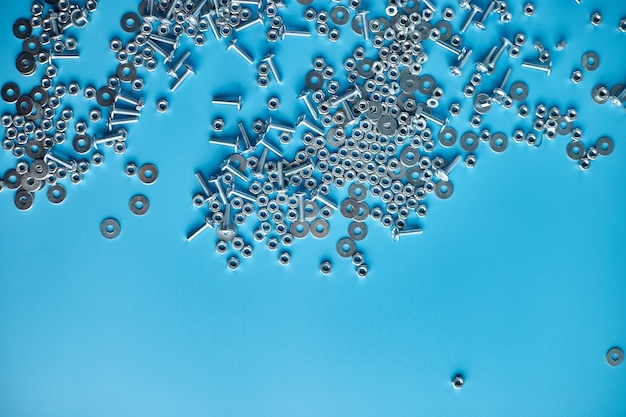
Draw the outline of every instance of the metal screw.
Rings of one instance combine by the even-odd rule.
[[[256,198],[251,194],[247,192],[233,188],[232,188],[230,192],[230,194],[248,201],[252,203],[256,203]]]
[[[367,14],[370,12],[367,10],[361,10],[357,13],[361,20],[362,24],[362,26],[363,36],[366,41],[370,39],[369,28],[369,22],[367,18]]]
[[[448,181],[450,173],[461,160],[461,155],[457,155],[445,168],[441,168],[437,169],[434,171],[434,175],[441,180],[446,181]]]
[[[277,179],[278,185],[277,192],[280,194],[284,194],[286,191],[284,181],[283,163],[284,162],[280,161],[277,164]]]
[[[126,140],[127,136],[127,132],[124,128],[119,128],[116,133],[101,137],[102,138],[96,138],[94,134],[92,137],[92,142],[97,149],[99,144],[104,144],[116,142],[122,142]]]
[[[308,120],[307,120],[305,115],[300,115],[302,116],[299,116],[296,122],[296,126],[301,126],[301,125],[311,130],[319,136],[323,136],[325,131],[321,128],[317,126]]]
[[[238,110],[241,110],[242,102],[242,97],[238,96],[236,100],[223,98],[213,98],[212,103],[214,104],[221,105],[225,105],[236,106]]]
[[[393,240],[398,241],[400,237],[405,236],[421,234],[424,233],[422,229],[416,226],[416,227],[411,228],[407,229],[398,229],[397,227],[393,227],[392,230],[392,236]]]
[[[435,43],[445,49],[454,54],[458,57],[460,58],[462,54],[465,54],[466,50],[466,48],[460,49],[456,48],[453,46],[445,42],[440,40],[436,40]]]
[[[123,115],[127,116],[138,117],[142,114],[140,110],[124,109],[118,108],[114,105],[111,110],[110,118],[111,117],[112,118],[118,115]]]
[[[285,125],[282,124],[272,120],[271,116],[266,123],[267,129],[267,130],[271,130],[271,129],[288,132],[293,133],[295,133],[295,128]]]
[[[166,68],[166,73],[174,78],[178,78],[177,72],[182,66],[186,60],[190,57],[191,53],[191,51],[187,50],[180,58],[171,68]]]
[[[118,91],[115,98],[114,105],[116,104],[118,100],[120,100],[128,103],[135,106],[138,110],[144,107],[145,103],[142,97],[137,99],[127,96],[126,96],[120,91]]]
[[[473,20],[477,13],[484,11],[478,6],[474,4],[469,4],[467,5],[471,7],[471,9],[467,17],[460,30],[461,33],[464,33],[467,29]]]
[[[156,43],[151,39],[147,39],[146,44],[148,45],[155,51],[164,57],[165,61],[164,62],[166,63],[172,60],[175,52],[174,48],[169,52],[168,52],[159,45]]]
[[[304,198],[305,194],[303,191],[299,191],[294,194],[297,198],[298,202],[299,216],[299,220],[301,221],[305,221],[305,211]]]
[[[347,92],[341,96],[331,102],[331,108],[335,108],[340,104],[344,102],[349,100],[353,100],[361,97],[361,93],[359,88],[355,88],[351,91]]]
[[[222,167],[222,171],[227,171],[229,172],[236,177],[240,179],[244,182],[248,182],[249,178],[236,168],[231,165],[229,160],[227,160],[225,164]]]
[[[248,21],[240,25],[235,28],[235,31],[239,32],[240,31],[248,28],[254,25],[255,24],[260,23],[262,26],[264,23],[264,18],[263,14],[259,13],[256,18]]]
[[[194,70],[193,69],[190,65],[185,64],[185,72],[177,79],[174,82],[170,88],[171,91],[174,92],[190,74],[195,74]]]
[[[473,53],[473,50],[469,49],[465,54],[461,60],[456,65],[452,65],[448,68],[452,74],[457,77],[462,75],[462,68],[466,65]]]
[[[268,146],[267,148],[266,146],[263,150],[261,155],[258,161],[258,164],[256,168],[252,173],[255,178],[259,179],[264,177],[264,173],[263,172],[267,157],[269,150]],[[257,140],[257,145],[259,145],[259,143]]]
[[[194,239],[201,233],[208,228],[213,228],[214,226],[213,222],[212,221],[209,217],[204,217],[204,223],[197,229],[191,233],[187,236],[187,241],[191,241]]]
[[[243,150],[244,152],[250,150],[251,150],[251,143],[249,139],[249,137],[242,122],[238,122],[238,127],[241,133],[241,136],[244,142],[245,147]]]
[[[232,39],[227,46],[227,50],[233,49],[236,52],[250,64],[252,65],[254,63],[254,59],[250,56],[250,54],[242,49],[240,45],[237,44],[237,38]]]
[[[236,137],[235,141],[229,139],[212,137],[208,140],[210,144],[218,145],[233,148],[234,152],[237,152],[239,148],[239,137]]]
[[[268,65],[272,74],[276,80],[278,84],[282,84],[282,80],[280,74],[277,69],[275,63],[273,59],[274,55],[273,53],[269,53],[262,61],[266,62]]]
[[[46,162],[50,162],[50,161],[54,162],[58,165],[62,166],[68,170],[69,171],[76,171],[77,167],[77,161],[73,160],[68,161],[48,151],[44,156],[44,161]]]
[[[509,68],[506,73],[499,87],[494,88],[493,91],[494,96],[492,97],[497,101],[498,101],[503,98],[507,95],[504,89],[510,78],[511,72],[511,68]]]
[[[283,39],[284,41],[285,37],[310,37],[311,33],[307,30],[299,30],[287,29],[283,24],[279,30],[279,35],[282,41]]]
[[[330,200],[319,192],[319,189],[313,189],[315,190],[311,190],[311,199],[316,200],[322,204],[327,206],[331,208],[331,209],[335,211],[338,209],[338,205]]]
[[[110,131],[113,127],[116,126],[133,123],[137,123],[139,119],[138,117],[134,117],[130,117],[120,118],[114,119],[110,117],[107,120],[107,126]]]
[[[497,46],[493,46],[488,54],[483,61],[477,62],[475,66],[476,70],[482,73],[486,72],[489,70],[488,65],[493,55],[497,49]]]
[[[204,192],[208,200],[215,196],[213,192],[210,190],[208,185],[205,180],[202,176],[200,172],[195,172],[195,176]]]
[[[298,99],[301,99],[305,104],[312,117],[316,120],[317,120],[319,116],[318,115],[316,111],[309,98],[310,92],[312,91],[308,90],[307,91],[303,91],[298,97]]]
[[[495,0],[491,0],[483,14],[480,20],[474,22],[474,25],[478,28],[482,30],[486,29],[484,24],[486,20],[494,9],[497,3],[497,1]]]
[[[73,53],[60,53],[50,52],[48,60],[50,64],[51,64],[53,60],[70,59],[76,59],[80,58],[79,54],[75,52]]]
[[[209,23],[209,25],[217,41],[220,39],[220,34],[214,20],[214,16],[216,15],[215,10],[219,9],[216,7],[215,9],[210,11],[207,16],[206,16]]]
[[[217,189],[219,197],[222,202],[222,203],[227,204],[227,197],[223,187],[221,183],[221,178],[216,176],[209,179],[209,182],[214,184],[216,189]]]
[[[534,69],[546,72],[546,75],[549,76],[551,72],[552,64],[551,60],[547,65],[542,65],[535,63],[525,61],[522,63],[522,67],[527,68]]]
[[[266,137],[265,134],[261,134],[257,140],[256,145],[254,146],[262,145],[264,146],[279,157],[282,157],[283,154],[282,151],[272,144],[268,142]]]
[[[170,45],[176,50],[180,42],[179,38],[174,39],[162,36],[155,34],[149,34],[149,39],[156,41],[162,42],[162,43]]]
[[[489,62],[488,60],[487,66],[489,70],[495,69],[495,65],[497,61],[500,57],[506,48],[512,44],[512,42],[506,38],[502,36],[502,43],[495,53],[495,54]]]
[[[427,120],[432,122],[442,127],[448,123],[448,119],[447,118],[443,120],[436,117],[429,113],[427,113],[421,105],[419,105],[416,112],[415,116],[419,117],[423,117]]]
[[[429,0],[422,0],[422,1],[426,7],[432,10],[433,12],[436,11],[436,8],[433,3]]]

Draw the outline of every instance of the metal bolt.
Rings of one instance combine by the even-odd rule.
[[[307,91],[303,91],[298,97],[298,99],[301,99],[305,104],[312,117],[316,120],[317,120],[319,116],[318,115],[316,111],[309,98],[310,92],[312,91],[308,90]]]
[[[307,169],[311,170],[315,169],[313,164],[310,160],[306,163],[303,163],[293,167],[283,172],[287,176],[289,176],[301,173],[302,172]]]
[[[76,171],[77,167],[77,161],[73,160],[68,161],[48,151],[44,156],[44,160],[45,162],[49,162],[51,161],[56,163],[57,165],[62,166],[68,170],[69,171]]]
[[[264,146],[279,157],[282,157],[283,154],[282,151],[275,146],[269,142],[268,142],[266,137],[265,134],[261,134],[257,140],[257,142],[255,146],[262,145]]]
[[[621,91],[612,96],[610,96],[610,99],[613,105],[618,106],[622,105],[622,104],[626,99],[626,87],[624,87]]]
[[[214,193],[210,190],[208,185],[205,180],[202,176],[200,172],[196,172],[195,176],[204,192],[207,198],[208,199],[209,199],[214,196]]]
[[[471,9],[467,17],[460,30],[461,33],[464,33],[474,19],[477,13],[484,11],[478,6],[474,4],[469,4],[468,2],[468,4],[471,8]]]
[[[227,162],[223,165],[222,170],[230,172],[231,174],[240,179],[244,182],[248,182],[249,178],[245,175],[238,169],[234,167],[231,165],[229,160],[227,160]]]
[[[456,48],[453,46],[445,42],[440,40],[436,40],[435,43],[445,49],[459,57],[466,52],[466,48],[460,49]]]
[[[243,50],[240,45],[237,44],[237,38],[232,39],[227,46],[227,50],[233,49],[236,52],[250,64],[252,65],[254,62],[254,60],[247,51]]]
[[[446,181],[448,181],[450,173],[461,160],[461,155],[457,155],[445,168],[441,168],[437,169],[434,171],[434,175],[441,180]]]
[[[493,46],[488,54],[483,61],[477,62],[475,66],[476,70],[482,73],[486,72],[489,70],[488,65],[493,55],[497,49],[497,46]]]
[[[185,65],[185,71],[179,78],[175,80],[170,89],[172,92],[176,91],[185,79],[191,74],[195,74],[194,70],[193,69],[190,65],[186,64]]]
[[[241,110],[242,103],[242,99],[239,95],[236,100],[223,98],[213,98],[212,103],[214,104],[221,105],[225,105],[236,106],[238,110]]]
[[[358,16],[360,17],[362,25],[363,36],[366,41],[370,39],[369,28],[369,22],[367,18],[367,14],[370,12],[367,10],[361,10],[358,12]]]
[[[118,91],[115,98],[114,105],[116,104],[118,100],[120,100],[128,103],[135,106],[138,110],[144,107],[145,103],[142,97],[137,99],[127,96],[126,96],[120,91]]]
[[[422,1],[426,7],[432,10],[433,12],[436,11],[436,8],[433,3],[429,0],[422,0]]]
[[[171,68],[166,68],[166,73],[174,78],[178,78],[177,72],[191,55],[191,51],[187,50]]]
[[[527,68],[538,70],[546,72],[546,75],[549,76],[551,72],[552,64],[551,60],[547,65],[542,65],[535,63],[525,61],[522,63],[522,67]]]
[[[279,30],[279,35],[282,41],[286,38],[284,37],[310,37],[311,33],[307,30],[301,30],[287,29],[283,24]]]
[[[260,12],[255,19],[249,20],[238,26],[234,29],[238,32],[248,28],[258,23],[262,25],[264,24],[264,17]]]
[[[216,189],[217,189],[220,200],[225,204],[227,203],[227,197],[224,189],[221,183],[221,178],[216,176],[209,179],[209,182],[214,184]]]
[[[261,155],[258,161],[256,169],[252,172],[252,174],[255,178],[259,179],[264,177],[264,173],[263,172],[267,157],[269,150],[268,146],[267,148],[266,146],[263,150]],[[259,144],[258,140],[257,142],[257,146]]]
[[[284,181],[283,162],[282,160],[277,163],[277,184],[278,182],[277,192],[280,194],[284,194],[286,191]]]
[[[247,192],[233,188],[232,188],[230,192],[230,194],[248,201],[252,203],[256,203],[256,198],[251,194]]]
[[[502,43],[498,49],[496,50],[495,54],[489,62],[488,60],[487,66],[489,70],[494,69],[497,61],[508,46],[509,46],[513,43],[511,41],[504,37],[502,37]]]
[[[338,105],[346,101],[351,100],[357,99],[361,97],[361,93],[360,89],[356,88],[355,88],[351,91],[347,92],[341,96],[336,99],[331,101],[331,107],[334,108],[338,107]]]
[[[123,115],[127,116],[138,117],[141,115],[141,111],[136,109],[135,110],[129,109],[124,109],[118,108],[114,105],[111,110],[110,118],[114,117],[118,115]]]
[[[482,30],[486,29],[484,24],[486,20],[494,9],[497,4],[497,0],[491,0],[483,14],[480,20],[474,22],[474,25],[478,28]]]
[[[75,52],[73,53],[60,53],[50,52],[49,55],[48,60],[50,64],[51,64],[53,60],[58,60],[65,59],[63,60],[70,59],[76,59],[80,58],[79,54]]]
[[[448,119],[447,118],[442,120],[436,117],[429,113],[427,113],[421,105],[419,105],[416,112],[415,116],[418,117],[423,117],[427,120],[432,122],[442,127],[448,123]]]
[[[282,124],[272,120],[271,116],[266,123],[267,129],[267,130],[271,130],[271,129],[288,132],[293,133],[295,133],[295,128]]]
[[[110,117],[107,120],[107,126],[110,131],[113,127],[116,126],[133,123],[137,123],[139,119],[138,117],[134,117],[130,116],[132,117],[119,118],[115,119]]]
[[[493,92],[494,96],[492,97],[498,102],[507,95],[506,91],[504,89],[510,78],[511,72],[511,68],[509,68],[506,73],[499,87],[494,88],[492,92]]]
[[[233,148],[234,152],[237,152],[239,148],[239,137],[236,137],[235,140],[225,139],[227,138],[220,138],[212,137],[208,140],[210,144],[218,145]]]
[[[243,150],[244,152],[250,150],[251,150],[251,143],[249,139],[249,137],[242,122],[238,122],[238,127],[241,133],[241,136],[244,142],[245,147]]]
[[[462,75],[462,68],[466,65],[473,53],[473,50],[469,49],[471,50],[467,50],[465,54],[461,60],[456,65],[452,65],[448,68],[452,74],[457,77]]]
[[[392,230],[392,236],[393,240],[398,241],[400,237],[405,236],[421,234],[424,233],[422,229],[416,226],[416,227],[411,228],[407,229],[398,229],[397,227],[393,227]]]
[[[150,46],[154,51],[158,53],[162,56],[164,57],[166,63],[172,60],[174,55],[175,51],[174,49],[168,52],[162,47],[156,43],[151,39],[147,39],[146,44]]]
[[[114,142],[122,142],[126,140],[127,136],[127,132],[124,128],[119,128],[116,133],[108,135],[98,138],[94,135],[92,138],[92,142],[97,149],[99,144],[111,144]]]
[[[170,45],[175,49],[177,48],[180,42],[179,38],[174,38],[174,39],[162,36],[155,34],[150,34],[149,37],[151,40],[156,41],[162,42],[162,43]]]
[[[280,74],[277,69],[275,63],[273,59],[274,55],[273,53],[269,53],[262,61],[266,62],[268,65],[272,74],[276,80],[278,84],[282,84],[282,80]]]
[[[217,10],[217,6],[214,10],[211,10],[206,17],[209,23],[209,25],[217,41],[218,40],[220,39],[220,34],[218,29],[215,23],[214,19],[215,13],[216,15],[215,10]]]
[[[304,198],[305,194],[303,191],[299,191],[295,193],[295,197],[296,196],[298,201],[299,219],[301,221],[305,221],[305,211]]]
[[[213,228],[214,226],[213,222],[212,221],[209,217],[204,217],[204,222],[199,228],[192,232],[187,236],[187,241],[191,241],[194,239],[201,233],[208,228]]]
[[[338,205],[330,200],[319,192],[319,189],[313,189],[315,190],[311,190],[311,199],[316,200],[322,204],[329,207],[333,210],[335,211],[338,209]]]
[[[317,126],[308,120],[307,120],[305,115],[300,115],[302,116],[299,116],[296,122],[296,126],[301,126],[301,125],[311,130],[319,136],[323,136],[324,134],[324,130],[318,126]]]

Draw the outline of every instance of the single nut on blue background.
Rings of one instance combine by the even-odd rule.
[[[134,176],[137,172],[137,166],[133,162],[129,162],[125,167],[125,172],[127,176]]]
[[[215,132],[219,132],[223,131],[225,125],[224,121],[221,117],[217,117],[213,120],[212,125],[212,127]]]
[[[590,23],[595,26],[599,26],[602,21],[602,17],[600,13],[599,12],[595,12],[591,14],[590,19]]]
[[[168,110],[169,104],[167,100],[163,98],[157,101],[156,108],[158,112],[163,113],[167,111]]]
[[[325,275],[327,275],[331,273],[332,271],[332,265],[330,261],[323,261],[320,265],[320,272]]]
[[[626,32],[626,18],[622,18],[619,23],[618,26],[619,30],[622,32]]]
[[[453,378],[452,383],[452,385],[454,389],[459,390],[464,386],[464,379],[462,375],[457,375]]]

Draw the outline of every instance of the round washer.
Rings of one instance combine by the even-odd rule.
[[[130,82],[136,78],[136,70],[135,65],[129,62],[124,62],[119,64],[117,69],[116,74],[119,79],[124,82]]]
[[[378,130],[382,135],[389,136],[395,136],[398,127],[398,123],[395,118],[388,114],[384,114],[377,120],[377,126]]]
[[[25,145],[25,152],[27,156],[33,159],[38,160],[44,156],[45,152],[45,148],[43,142],[33,139],[28,141]],[[47,169],[47,164],[45,164],[45,165]],[[38,178],[41,179],[43,178]]]
[[[337,253],[342,257],[347,258],[352,256],[356,251],[356,246],[353,240],[349,238],[343,238],[338,241],[338,242],[336,246]],[[348,246],[348,249],[344,249],[344,246]]]
[[[101,224],[100,229],[101,233],[105,238],[109,239],[113,239],[120,235],[121,228],[120,223],[116,219],[110,218],[106,218]]]
[[[419,78],[418,89],[421,93],[425,95],[429,95],[437,88],[437,84],[436,81],[433,76],[429,75],[425,75]],[[428,83],[427,87],[424,85]]]
[[[11,169],[7,170],[3,177],[3,181],[6,188],[9,189],[16,189],[20,187],[21,185],[22,179],[22,175],[18,173],[18,171],[14,169]],[[15,182],[11,182],[11,178],[15,178]]]
[[[331,21],[337,25],[342,26],[349,22],[350,16],[350,12],[345,6],[339,5],[331,9],[330,16]]]
[[[138,194],[132,197],[129,203],[129,207],[131,212],[136,215],[140,216],[146,214],[149,209],[150,205],[149,200],[143,195]]]
[[[34,159],[30,166],[29,170],[29,174],[36,179],[41,180],[45,179],[49,172],[49,167],[47,163],[42,159],[34,158]]]
[[[19,18],[14,22],[13,29],[13,33],[16,38],[20,39],[24,39],[30,36],[32,32],[32,26],[29,19],[23,18]]]
[[[350,198],[351,199],[359,202],[364,200],[367,196],[368,191],[367,190],[366,186],[361,183],[357,182],[353,182],[348,189],[348,194]]]
[[[405,72],[401,75],[399,83],[400,87],[404,92],[409,93],[413,93],[418,90],[419,81],[419,77],[408,72]]]
[[[340,211],[342,215],[346,218],[354,218],[358,214],[359,202],[353,199],[349,198],[343,201],[340,206]]]
[[[367,203],[363,201],[358,203],[357,212],[356,216],[354,218],[355,221],[359,221],[362,222],[366,220],[370,214],[370,209]]]
[[[612,366],[616,366],[620,365],[623,362],[624,356],[623,350],[618,347],[613,347],[607,352],[606,359],[607,363]]]
[[[15,104],[17,113],[20,115],[27,115],[31,113],[33,109],[34,103],[31,97],[26,95],[24,95],[19,97]]]
[[[442,146],[447,148],[451,147],[456,143],[457,139],[457,131],[451,127],[447,126],[440,130],[438,137],[438,141]],[[445,138],[449,135],[449,139]]]
[[[20,88],[16,83],[12,82],[6,82],[2,87],[1,92],[1,96],[4,101],[8,103],[13,103],[17,101],[20,96]]]
[[[349,224],[348,229],[348,234],[350,238],[354,241],[359,241],[365,239],[368,233],[368,229],[367,224],[363,222],[354,221]],[[359,231],[359,233],[356,232]]]
[[[84,134],[79,134],[74,137],[72,144],[75,151],[80,154],[84,154],[88,152],[91,148],[91,141],[90,137]]]
[[[600,63],[600,58],[599,56],[596,52],[590,51],[583,54],[581,63],[584,69],[588,71],[593,71],[597,69],[599,67]]]
[[[356,69],[359,75],[363,78],[370,78],[374,76],[373,64],[373,60],[369,58],[364,58],[357,64]]]
[[[53,204],[60,204],[65,200],[66,196],[66,188],[62,185],[57,183],[57,184],[52,185],[48,188],[47,193],[47,197],[49,201]]]
[[[557,121],[557,128],[556,130],[557,134],[562,135],[566,135],[570,133],[574,124],[570,121],[567,121],[565,117],[561,116]],[[564,128],[560,125],[565,124]]]
[[[36,68],[36,62],[34,57],[31,53],[23,52],[16,57],[16,69],[22,74],[26,76],[32,75]]]
[[[30,91],[29,95],[33,100],[35,102],[43,106],[46,105],[49,96],[47,91],[41,87],[40,86],[36,86]]]
[[[103,107],[109,107],[114,103],[116,94],[115,90],[107,86],[104,86],[97,90],[96,99],[99,105]]]
[[[320,71],[312,70],[306,74],[305,79],[305,84],[308,89],[313,90],[320,90],[324,84],[324,80],[323,75]]]
[[[290,226],[290,233],[296,238],[303,238],[309,233],[310,229],[308,222],[300,220],[299,220],[292,222]]]
[[[440,181],[436,183],[435,190],[436,195],[440,198],[443,199],[448,199],[453,194],[454,188],[452,183],[448,181],[446,181],[440,180]],[[445,186],[445,191],[443,190],[444,188]]]
[[[319,239],[323,238],[327,236],[330,230],[329,223],[324,219],[320,218],[313,221],[310,226],[310,231],[313,236],[314,237]]]
[[[513,100],[518,101],[522,101],[526,99],[528,95],[529,90],[527,84],[521,81],[517,81],[512,84],[509,90],[509,95]],[[518,90],[521,90],[521,93],[518,93]]]
[[[566,148],[566,152],[569,158],[573,160],[579,160],[584,156],[585,150],[584,144],[579,141],[572,141],[570,142],[569,142]],[[575,153],[574,150],[578,150]]]
[[[507,136],[502,133],[498,132],[492,135],[489,143],[492,150],[497,153],[501,153],[501,152],[505,151],[508,145],[508,140]]]
[[[599,138],[596,143],[595,147],[599,155],[606,156],[610,155],[613,152],[614,148],[614,141],[610,138],[606,136]],[[603,145],[606,145],[606,148],[603,148]]]
[[[450,23],[446,21],[442,20],[436,23],[435,23],[433,27],[438,29],[440,33],[440,37],[438,38],[442,41],[447,41],[452,37],[453,33],[452,27]]]
[[[406,167],[410,167],[415,166],[418,162],[420,157],[419,150],[412,146],[407,146],[401,151],[400,158],[400,162]]]
[[[158,170],[155,164],[145,164],[140,167],[138,172],[138,176],[141,182],[147,184],[151,184],[155,182],[158,178]],[[151,174],[150,176],[146,176],[149,171]]]
[[[478,136],[473,132],[465,132],[461,137],[460,144],[462,149],[468,152],[472,152],[478,148],[480,142]]]
[[[35,55],[41,52],[42,48],[41,42],[40,41],[38,37],[32,36],[30,36],[23,40],[22,51],[30,54]]]
[[[133,33],[139,29],[141,25],[141,19],[136,13],[132,12],[126,12],[122,17],[120,23],[122,30],[129,33]]]
[[[34,202],[34,194],[25,190],[21,190],[16,193],[14,200],[16,207],[20,210],[25,211],[29,210],[32,206]]]

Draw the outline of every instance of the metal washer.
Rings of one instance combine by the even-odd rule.
[[[359,182],[353,182],[348,189],[348,194],[350,198],[356,201],[363,201],[367,196],[367,191],[368,193],[366,186]]]
[[[124,82],[130,82],[136,78],[136,66],[129,62],[124,62],[119,64],[117,69],[116,74],[119,79]]]
[[[293,221],[290,226],[290,233],[296,238],[304,238],[309,233],[310,229],[308,222],[300,220],[296,220],[298,221]]]
[[[460,143],[462,149],[466,151],[467,152],[472,152],[478,148],[480,142],[479,141],[478,137],[475,133],[471,132],[467,132],[462,135]],[[471,139],[471,143],[468,143],[468,139]]]
[[[149,209],[150,205],[149,200],[143,195],[136,195],[131,198],[129,203],[129,207],[131,212],[136,215],[140,216],[146,214]]]
[[[357,221],[354,221],[349,224],[348,229],[348,234],[350,238],[354,241],[359,241],[365,239],[368,233],[368,228],[366,223]],[[356,233],[357,230],[360,230],[360,233]]]
[[[158,178],[158,170],[155,164],[145,164],[140,167],[138,172],[138,176],[141,182],[145,184],[151,184],[155,182]],[[152,175],[148,177],[146,173],[151,171]]]
[[[454,191],[454,188],[452,183],[448,181],[444,181],[442,180],[438,182],[437,181],[435,188],[435,193],[439,198],[443,199],[447,199],[451,197]],[[445,186],[447,190],[443,191],[443,189]]]
[[[25,190],[21,190],[16,193],[14,200],[16,207],[20,210],[25,211],[29,210],[32,206],[34,202],[34,194]]]
[[[456,143],[457,139],[457,131],[451,127],[447,126],[440,130],[438,137],[438,141],[442,146],[447,148],[451,147]],[[446,135],[450,134],[450,139],[446,139]]]
[[[54,184],[49,187],[47,193],[47,197],[49,201],[53,204],[60,204],[65,200],[67,192],[64,186],[60,184]],[[59,195],[55,195],[57,191]]]
[[[523,82],[519,81],[518,82],[514,82],[511,86],[509,90],[509,96],[515,101],[522,101],[526,99],[528,95],[529,90],[527,84]],[[517,93],[518,89],[522,91],[521,93]]]
[[[499,133],[495,133],[491,136],[489,144],[491,148],[494,152],[499,153],[504,152],[507,148],[508,144],[508,140],[507,136],[502,133],[498,132]],[[498,141],[500,141],[500,144],[498,144]]]
[[[313,221],[310,226],[310,231],[313,236],[314,237],[319,239],[323,238],[327,236],[330,230],[329,223],[324,219],[320,218]],[[320,229],[322,230],[317,230]]]
[[[32,32],[32,26],[29,19],[23,18],[19,18],[14,22],[13,29],[13,33],[16,38],[20,39],[24,39],[30,36]],[[24,26],[25,30],[19,30]]]
[[[73,148],[76,152],[80,154],[84,154],[88,152],[91,148],[91,140],[89,136],[84,134],[79,134],[74,137],[72,142]],[[81,142],[83,143],[81,146]]]
[[[107,86],[104,86],[97,90],[96,99],[99,105],[103,107],[109,107],[114,103],[115,99],[115,90]]]
[[[340,206],[340,211],[342,215],[346,218],[354,218],[358,213],[359,206],[359,202],[353,199],[349,198],[343,201]]]
[[[331,9],[330,16],[330,20],[337,25],[342,26],[349,22],[350,16],[350,12],[345,6],[339,5]]]
[[[136,32],[140,28],[141,24],[141,19],[136,13],[132,12],[128,12],[123,15],[120,22],[121,27],[125,32],[132,33]]]
[[[596,52],[590,51],[583,54],[581,63],[584,69],[588,71],[593,71],[597,69],[599,67],[600,63],[600,58],[599,56]],[[592,63],[589,62],[591,59]]]
[[[610,155],[613,152],[614,148],[614,143],[612,139],[606,136],[605,136],[598,139],[595,146],[599,155],[606,156]],[[607,145],[606,149],[602,148],[605,143]]]
[[[308,89],[313,90],[320,90],[324,84],[324,80],[323,75],[320,71],[312,70],[306,74],[305,79],[305,84]]]
[[[16,83],[12,82],[6,82],[2,87],[1,92],[1,96],[4,101],[8,103],[13,103],[17,101],[20,96],[20,88]]]
[[[343,238],[338,241],[338,242],[336,246],[337,253],[342,257],[347,258],[352,256],[356,251],[356,245],[354,241],[352,239],[348,238]],[[348,247],[347,251],[346,249],[345,251],[343,247],[345,245],[349,246]]]
[[[120,235],[121,229],[120,223],[116,219],[110,218],[106,218],[101,224],[100,229],[101,233],[105,238],[109,239],[113,239]],[[112,227],[112,231],[108,231],[109,227]]]
[[[572,141],[567,144],[566,150],[568,157],[573,160],[579,160],[584,156],[585,150],[584,144],[579,141]],[[578,150],[578,152],[574,152],[574,148]]]
[[[616,366],[620,365],[623,361],[624,357],[624,353],[622,349],[618,347],[613,347],[607,352],[606,359],[607,363],[612,366]],[[614,360],[613,356],[615,355],[617,356]]]

